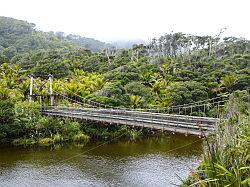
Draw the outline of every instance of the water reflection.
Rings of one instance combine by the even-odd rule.
[[[86,147],[76,147],[72,145],[66,145],[62,147],[16,148],[17,147],[0,148],[0,186],[78,186],[172,186],[181,182],[178,177],[185,178],[189,172],[190,168],[195,168],[198,164],[200,155],[202,151],[202,142],[198,139],[194,137],[187,137],[179,135],[172,135],[170,136],[149,138],[134,142],[132,141],[122,141],[104,145],[86,153],[86,151],[94,148],[98,143],[85,146]],[[175,148],[183,147],[178,149]]]

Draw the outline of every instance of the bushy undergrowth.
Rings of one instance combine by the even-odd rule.
[[[51,138],[40,138],[39,140],[38,138],[38,143],[41,145],[50,145],[54,143],[54,140]]]
[[[183,181],[183,186],[201,186],[218,187],[222,186],[239,187],[245,187],[250,186],[250,134],[249,103],[245,102],[241,102],[244,98],[241,94],[232,96],[227,104],[226,110],[222,118],[227,118],[226,120],[224,119],[219,123],[215,132],[212,136],[206,139],[206,144],[204,153],[203,160],[198,169],[192,172],[189,178],[184,182]]]
[[[5,126],[1,125],[0,134],[0,140],[3,142],[11,142],[15,145],[44,145],[59,144],[65,142],[72,142],[84,144],[88,143],[91,140],[109,140],[118,137],[123,137],[129,139],[136,139],[143,135],[141,130],[132,129],[126,126],[119,126],[113,125],[88,123],[84,121],[78,121],[73,119],[57,118],[46,116],[41,115],[40,110],[40,106],[38,102],[18,101],[15,105],[10,101],[6,101],[1,104],[6,107],[2,107],[2,112],[5,117],[7,112],[9,117],[3,118],[1,119],[5,121]]]
[[[90,137],[86,135],[81,132],[78,133],[72,137],[72,139],[74,142],[81,143],[88,143],[90,139]]]

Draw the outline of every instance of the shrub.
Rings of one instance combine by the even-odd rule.
[[[0,100],[0,140],[6,138],[14,138],[18,136],[18,135],[21,130],[18,126],[18,124],[14,123],[15,116],[14,109],[14,105],[12,101],[8,100]]]
[[[70,137],[74,136],[76,134],[80,131],[80,124],[77,122],[68,121],[68,123],[67,121],[65,125],[66,127],[66,132],[65,130],[66,135],[68,135]]]
[[[250,126],[244,113],[240,113],[241,97],[230,96],[230,98],[226,106],[226,110],[224,116],[227,116],[227,120],[225,120],[218,125],[215,130],[214,134],[206,139],[207,145],[204,150],[203,161],[198,169],[198,170],[192,172],[192,177],[187,180],[183,184],[183,186],[191,185],[194,186],[228,186],[237,187],[243,186],[241,187],[249,186],[250,182],[249,174],[250,172],[250,159],[249,154],[250,150],[249,143]]]
[[[61,143],[63,141],[63,137],[59,134],[57,132],[57,134],[53,136],[53,139],[54,143]]]
[[[137,95],[143,97],[150,97],[151,93],[150,89],[139,82],[131,82],[127,84],[126,83],[125,87],[124,87],[127,93],[133,95]]]
[[[22,129],[24,131],[28,134],[25,134],[29,136],[34,136],[35,134],[33,130],[37,128],[38,124],[38,122],[41,116],[40,111],[40,107],[39,103],[33,102],[25,101],[23,102],[19,102],[15,104],[15,115],[17,123]]]
[[[89,142],[90,138],[90,137],[86,135],[81,132],[78,132],[77,134],[72,137],[72,139],[74,142],[78,142],[85,143],[85,144]]]
[[[17,146],[26,145],[33,145],[37,143],[37,141],[33,138],[21,138],[19,139],[14,139],[12,142],[13,145],[19,145]]]
[[[10,124],[14,122],[14,103],[12,101],[8,100],[0,100],[0,124]]]
[[[137,130],[133,129],[131,130],[130,131],[130,138],[131,140],[135,140],[141,137],[142,135],[142,130]]]
[[[40,138],[38,142],[40,145],[45,145],[46,146],[50,145],[54,143],[54,140],[51,138]]]

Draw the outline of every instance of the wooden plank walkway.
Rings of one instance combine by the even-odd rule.
[[[213,131],[215,125],[219,120],[216,118],[201,117],[181,115],[145,112],[128,110],[115,109],[108,109],[86,108],[63,107],[57,106],[50,106],[42,109],[42,114],[48,115],[66,117],[89,120],[100,122],[119,124],[148,128],[157,130],[168,131],[175,133],[198,135],[199,136],[206,136]]]

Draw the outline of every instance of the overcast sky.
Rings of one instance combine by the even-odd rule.
[[[104,41],[117,40],[142,39],[147,40],[153,37],[157,37],[172,31],[204,35],[217,35],[220,29],[226,27],[225,35],[233,35],[239,37],[244,37],[250,40],[250,14],[249,10],[250,4],[250,0],[1,0],[0,7],[0,16],[11,17],[31,22],[36,24],[37,29],[45,31],[62,31],[68,34],[71,33],[94,38]]]

